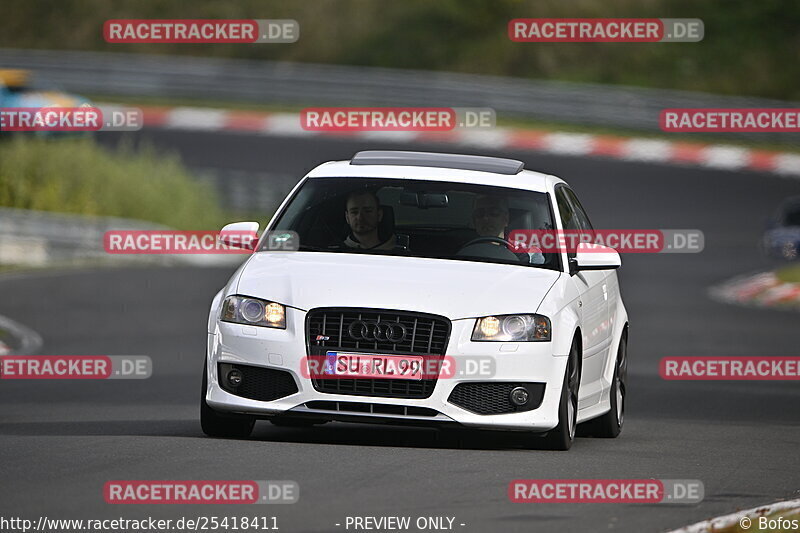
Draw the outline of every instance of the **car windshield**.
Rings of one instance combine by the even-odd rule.
[[[507,264],[541,268],[560,269],[560,259],[556,253],[522,252],[512,251],[505,240],[511,231],[524,229],[545,230],[554,228],[548,195],[544,193],[503,187],[448,182],[359,177],[355,178],[311,178],[296,192],[271,229],[275,231],[293,231],[298,234],[300,251],[392,255]],[[267,251],[265,242],[259,251]]]

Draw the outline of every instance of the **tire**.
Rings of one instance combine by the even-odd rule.
[[[558,413],[559,417],[559,424],[545,436],[545,445],[547,449],[565,451],[570,449],[575,438],[577,423],[578,398],[580,381],[580,355],[576,338],[571,348],[565,373]]]
[[[591,430],[593,435],[602,438],[614,438],[618,437],[622,429],[624,421],[624,411],[627,388],[627,334],[625,331],[621,338],[616,361],[610,396],[611,407],[610,411],[592,422]]]
[[[200,401],[200,414],[201,426],[204,433],[210,437],[229,438],[248,438],[252,432],[255,422],[255,418],[250,416],[240,415],[223,415],[212,409],[207,403],[205,398],[208,384],[207,367],[204,362],[203,380]]]

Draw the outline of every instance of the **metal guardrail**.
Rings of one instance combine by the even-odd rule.
[[[165,226],[143,221],[111,217],[90,217],[82,215],[55,213],[0,207],[0,264],[38,266],[81,264],[146,262],[160,264],[173,264],[177,263],[203,265],[233,264],[244,256],[195,254],[179,255],[148,255],[128,254],[116,255],[106,253],[103,242],[105,232],[113,230],[171,230]]]
[[[150,223],[110,217],[92,217],[9,208],[0,208],[0,264],[10,264],[40,266],[56,263],[70,263],[76,261],[108,259],[103,246],[103,237],[105,232],[111,230],[142,229],[168,229],[163,226]]]
[[[225,208],[240,213],[261,213],[265,216],[275,211],[281,202],[298,181],[302,178],[302,174],[295,174],[268,172],[253,172],[220,168],[206,167],[188,167],[196,179],[211,186],[216,193],[220,203]]]
[[[235,59],[70,51],[0,49],[0,66],[32,69],[47,79],[70,91],[111,96],[212,99],[269,104],[291,105],[492,107],[499,115],[524,117],[575,124],[659,131],[659,112],[665,108],[685,108],[800,107],[800,103],[758,98],[719,96],[702,93],[592,84],[583,84],[428,71]],[[792,133],[729,133],[730,137],[789,142],[800,140],[800,135]]]

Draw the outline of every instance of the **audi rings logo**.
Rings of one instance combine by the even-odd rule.
[[[351,339],[358,341],[388,341],[394,343],[402,342],[406,336],[406,327],[402,324],[397,322],[364,321],[358,320],[352,322],[349,326],[347,331]]]

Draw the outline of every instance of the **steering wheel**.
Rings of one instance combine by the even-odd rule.
[[[462,246],[459,251],[467,248],[472,245],[486,243],[496,243],[502,245],[503,250],[509,254],[509,259],[513,256],[517,258],[522,264],[528,264],[529,262],[528,254],[523,254],[512,251],[515,247],[511,242],[503,238],[486,236],[487,237],[480,237],[472,240]]]
[[[494,242],[500,244],[506,245],[510,251],[515,247],[511,242],[499,237],[494,237],[488,236],[486,237],[480,237],[472,240],[465,244],[461,246],[461,249],[465,248],[471,245],[487,242]]]

